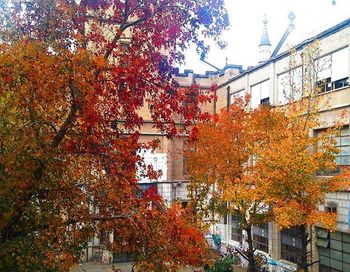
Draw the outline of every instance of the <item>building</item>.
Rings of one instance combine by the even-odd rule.
[[[268,104],[272,106],[281,106],[286,103],[285,95],[288,90],[285,83],[287,77],[293,75],[297,87],[301,88],[303,73],[303,53],[307,46],[318,40],[320,52],[319,61],[328,64],[320,70],[318,77],[318,83],[323,93],[319,95],[330,99],[330,109],[321,113],[321,118],[325,123],[325,127],[316,127],[313,133],[316,134],[332,124],[344,110],[350,112],[350,89],[349,85],[350,63],[350,18],[300,43],[292,48],[296,52],[295,65],[291,72],[290,62],[291,50],[280,52],[286,39],[294,28],[293,23],[294,15],[290,13],[289,17],[291,22],[272,54],[267,27],[267,21],[265,17],[261,40],[259,45],[260,59],[258,65],[244,70],[238,65],[228,65],[221,70],[200,75],[188,70],[175,76],[181,87],[188,87],[194,83],[198,83],[203,90],[208,90],[213,83],[218,85],[216,101],[203,107],[203,111],[215,113],[231,104],[235,96],[242,95],[246,92],[251,93],[251,107],[255,108],[262,104]],[[309,230],[314,238],[309,246],[312,253],[309,260],[317,262],[311,269],[322,272],[331,271],[337,272],[344,271],[350,271],[350,229],[349,214],[350,192],[339,192],[327,195],[326,202],[319,208],[324,211],[337,212],[337,231],[331,233],[319,227]],[[180,138],[170,140],[153,130],[151,121],[146,121],[143,130],[142,138],[146,140],[155,137],[159,139],[161,144],[155,154],[148,154],[147,160],[157,169],[163,169],[163,178],[158,181],[141,181],[142,186],[156,186],[159,191],[170,205],[173,201],[181,201],[184,205],[187,201],[186,191],[187,177],[183,156],[184,140]],[[277,226],[272,223],[252,227],[252,234],[256,249],[273,261],[270,267],[270,271],[296,271],[295,263],[300,259],[302,247],[299,228],[294,228],[278,231]],[[245,236],[239,228],[238,224],[239,218],[235,215],[227,215],[220,224],[214,225],[212,231],[221,235],[224,245],[241,246]],[[349,125],[345,125],[337,142],[341,151],[337,159],[338,167],[348,167],[350,151]],[[156,164],[161,156],[162,166]]]
[[[170,206],[174,201],[179,201],[185,206],[187,202],[187,194],[186,190],[187,178],[187,172],[183,155],[184,147],[184,137],[178,137],[170,139],[164,134],[160,133],[153,126],[153,122],[148,108],[144,107],[141,114],[144,118],[144,124],[141,133],[141,141],[145,142],[156,139],[160,142],[159,146],[154,153],[146,152],[144,155],[145,162],[153,166],[154,170],[162,170],[162,176],[156,181],[151,181],[147,179],[140,179],[139,182],[143,188],[154,186]],[[242,67],[237,65],[228,65],[219,72],[208,72],[204,75],[195,74],[190,70],[184,70],[186,72],[177,74],[176,78],[181,88],[188,88],[194,83],[200,84],[202,90],[209,90],[212,84],[223,84],[233,77],[243,72]],[[221,97],[211,104],[205,104],[202,110],[212,114],[222,108],[221,105],[226,103],[227,97]],[[179,126],[182,123],[179,117],[177,120]]]
[[[147,178],[143,178],[139,174],[139,184],[141,189],[145,190],[151,187],[155,189],[164,199],[168,206],[176,202],[180,203],[185,207],[188,201],[186,187],[188,180],[184,157],[183,153],[186,135],[169,139],[166,134],[160,132],[154,125],[152,118],[150,109],[147,104],[140,109],[140,114],[143,118],[143,124],[140,133],[140,141],[146,143],[153,140],[157,140],[160,143],[154,152],[144,150],[140,150],[140,154],[143,158],[145,163],[152,166],[155,171],[162,170],[162,175],[156,180],[150,180]],[[219,72],[208,72],[204,75],[196,74],[190,70],[177,74],[176,78],[181,88],[188,88],[194,83],[200,84],[202,91],[209,91],[213,83],[214,84],[220,85],[243,72],[242,66],[236,65],[228,65]],[[108,232],[97,235],[89,241],[86,251],[84,252],[83,261],[123,262],[130,260],[130,256],[123,254],[113,254],[106,249],[106,245],[113,241],[113,234]],[[227,103],[227,96],[218,99],[211,104],[207,104],[203,106],[202,110],[212,114],[222,108],[222,105]],[[181,126],[181,116],[175,116],[176,125]]]
[[[219,85],[217,92],[219,97],[218,101],[222,101],[222,97],[227,97],[227,104],[232,103],[233,97],[247,92],[251,94],[251,107],[255,108],[260,104],[268,104],[272,106],[283,106],[286,102],[284,94],[288,91],[284,83],[285,79],[293,73],[295,82],[300,88],[304,71],[303,64],[303,53],[306,47],[315,41],[319,41],[320,55],[317,62],[329,63],[319,70],[317,83],[321,90],[319,95],[330,100],[329,110],[320,113],[321,118],[325,123],[324,127],[315,128],[312,133],[316,134],[332,124],[340,115],[343,110],[350,112],[350,89],[349,84],[350,62],[350,18],[319,34],[304,41],[293,48],[296,53],[295,65],[291,72],[289,63],[291,51],[274,52],[268,60],[261,62],[256,66],[247,70]],[[320,261],[313,266],[313,270],[322,272],[331,271],[337,272],[344,271],[350,271],[350,224],[349,215],[350,191],[327,194],[325,202],[320,208],[320,210],[337,213],[337,230],[331,233],[324,229],[317,227],[309,231],[315,235],[310,245],[311,261]],[[276,265],[270,267],[271,271],[293,271],[297,268],[294,264],[300,257],[301,251],[301,241],[298,228],[279,231],[273,223],[253,227],[253,238],[256,248],[273,260]],[[228,215],[222,222],[214,227],[214,232],[220,233],[226,245],[241,246],[244,235],[236,223],[240,220],[234,215]],[[349,119],[342,130],[341,135],[336,139],[340,152],[335,160],[340,168],[349,166],[350,143],[349,130]],[[262,41],[264,49],[268,46],[265,20]],[[219,107],[224,107],[226,103],[221,103]],[[320,173],[317,175],[327,175],[327,173]],[[267,50],[260,50],[265,54]]]
[[[293,28],[293,15],[290,15],[291,23],[272,54],[267,27],[267,22],[265,18],[262,37],[259,45],[260,59],[258,65],[244,70],[238,65],[228,65],[221,70],[200,75],[188,70],[175,76],[181,87],[188,87],[194,83],[198,83],[203,90],[208,90],[212,84],[217,84],[218,88],[216,92],[217,100],[212,103],[203,106],[203,111],[215,113],[231,104],[234,97],[247,92],[251,94],[251,107],[256,107],[260,104],[268,104],[274,106],[280,106],[285,104],[284,94],[285,90],[284,81],[290,74],[290,67],[289,62],[291,54],[289,50],[280,52],[284,42]],[[331,98],[331,109],[321,113],[321,118],[330,126],[343,110],[350,111],[350,89],[349,85],[350,63],[350,18],[300,43],[293,48],[296,52],[296,65],[293,73],[297,78],[303,76],[303,50],[317,39],[320,43],[320,59],[331,64],[319,74],[319,85],[323,92],[319,95]],[[184,140],[180,138],[169,139],[154,128],[149,111],[146,107],[141,111],[145,121],[141,134],[141,141],[158,139],[160,144],[155,153],[146,152],[144,156],[146,163],[153,165],[155,170],[162,170],[163,174],[157,181],[152,181],[140,179],[141,187],[146,188],[152,186],[163,196],[169,205],[175,201],[180,201],[185,206],[187,202],[186,188],[187,180],[186,166],[183,155],[184,145]],[[331,212],[337,212],[337,231],[331,233],[319,227],[309,231],[315,234],[310,249],[312,253],[312,261],[319,261],[312,269],[323,272],[330,271],[338,272],[343,271],[350,271],[350,222],[349,217],[350,191],[328,194],[325,203],[319,209]],[[253,238],[256,248],[271,259],[275,265],[270,266],[271,271],[296,271],[295,262],[300,258],[301,250],[301,242],[298,228],[279,231],[274,223],[270,223],[253,227]],[[213,232],[220,234],[225,245],[240,246],[245,235],[239,228],[238,224],[239,218],[234,215],[227,215],[220,224],[213,226]],[[350,166],[349,158],[350,150],[349,124],[344,126],[341,134],[337,140],[338,146],[342,151],[336,159],[340,168]],[[89,243],[102,244],[104,239],[97,239]],[[328,125],[322,128],[315,128],[314,133],[318,133]],[[87,256],[94,256],[91,251]]]

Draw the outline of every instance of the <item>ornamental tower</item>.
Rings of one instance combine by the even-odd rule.
[[[268,60],[270,58],[271,54],[271,45],[267,29],[267,22],[266,13],[263,22],[263,30],[259,46],[259,63],[261,63]]]

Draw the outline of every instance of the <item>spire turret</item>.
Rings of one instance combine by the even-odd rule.
[[[266,14],[265,14],[263,22],[263,30],[259,46],[267,45],[271,46],[267,29],[267,23],[268,23],[267,19]]]
[[[259,46],[259,63],[263,62],[269,59],[269,58],[271,54],[271,44],[269,38],[267,27],[267,23],[268,23],[266,14],[265,14],[263,22],[263,30]]]

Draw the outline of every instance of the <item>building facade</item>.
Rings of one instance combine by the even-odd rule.
[[[318,40],[320,53],[318,60],[327,64],[318,72],[318,86],[322,91],[319,95],[330,100],[330,107],[319,114],[325,125],[314,129],[315,135],[333,124],[344,110],[350,112],[350,89],[349,85],[350,65],[350,18],[329,29],[296,45],[293,49],[295,53],[295,63],[291,69],[290,63],[291,51],[275,52],[268,57],[271,51],[265,20],[263,34],[260,44],[261,60],[258,65],[244,70],[238,65],[228,65],[218,72],[208,72],[204,75],[195,74],[190,69],[174,76],[182,88],[188,87],[195,83],[200,85],[201,89],[208,90],[215,83],[218,87],[216,91],[217,100],[203,106],[202,110],[213,114],[229,107],[235,97],[248,92],[251,96],[251,107],[255,108],[262,104],[267,104],[278,107],[286,104],[286,96],[290,91],[285,82],[288,77],[293,77],[297,88],[301,88],[304,71],[303,53],[307,46]],[[155,170],[162,170],[162,175],[156,182],[144,179],[139,180],[141,187],[146,188],[154,186],[170,206],[175,201],[179,201],[185,206],[187,202],[186,186],[188,181],[186,167],[183,153],[185,146],[183,137],[170,139],[153,127],[149,110],[147,106],[141,109],[144,122],[141,133],[141,141],[158,140],[160,144],[154,153],[145,152],[143,155],[146,163],[152,165]],[[327,194],[324,204],[320,206],[320,211],[337,212],[337,227],[334,233],[317,226],[309,230],[313,238],[310,245],[310,261],[316,262],[312,269],[321,272],[350,272],[350,215],[349,210],[350,202],[350,191]],[[271,271],[294,271],[302,253],[300,230],[295,228],[279,231],[276,225],[271,223],[252,227],[252,235],[256,249],[271,260],[269,267]],[[212,232],[220,235],[225,246],[242,247],[246,235],[239,227],[239,218],[235,215],[228,214],[226,218],[222,218],[221,223],[212,226]],[[349,158],[350,154],[349,119],[337,139],[337,145],[340,151],[336,159],[339,168],[350,166]],[[94,241],[88,242],[92,245],[86,255],[88,260],[94,257],[93,246],[102,244],[104,237],[97,237]],[[319,175],[327,175],[332,173],[319,173]],[[122,257],[116,255],[115,260]],[[104,239],[113,239],[110,236]],[[100,252],[102,257],[105,252]]]
[[[317,85],[320,89],[320,96],[329,102],[327,109],[319,113],[324,126],[315,128],[312,134],[316,135],[334,123],[344,111],[350,112],[350,91],[349,82],[350,60],[350,18],[329,29],[297,45],[290,51],[283,52],[232,78],[220,85],[218,91],[218,96],[227,98],[227,104],[232,103],[234,97],[248,92],[251,96],[251,107],[255,108],[262,104],[268,104],[275,108],[287,104],[286,98],[291,91],[286,84],[286,79],[292,78],[296,88],[302,88],[303,80],[305,76],[304,50],[316,40],[319,44],[319,54],[315,63],[320,66],[317,75]],[[320,206],[320,211],[337,212],[337,227],[334,233],[317,226],[309,230],[313,238],[309,246],[310,254],[310,261],[316,263],[312,267],[313,271],[328,272],[350,271],[350,215],[349,211],[350,191],[339,192],[327,194],[324,204]],[[273,261],[270,267],[270,271],[294,271],[302,253],[302,247],[299,228],[293,228],[279,231],[273,223],[253,227],[252,234],[256,249]],[[213,231],[221,235],[225,244],[238,247],[243,245],[245,235],[239,228],[237,215],[229,215],[214,227]],[[339,135],[336,139],[337,145],[340,151],[336,158],[337,168],[349,167],[350,142],[349,133],[349,120],[347,120]],[[290,62],[292,50],[294,52],[293,67],[291,68]],[[317,173],[322,176],[335,174],[337,173]]]

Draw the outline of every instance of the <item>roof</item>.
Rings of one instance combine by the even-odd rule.
[[[296,51],[302,50],[304,48],[316,40],[321,40],[342,30],[348,27],[350,27],[350,18],[347,19],[332,27],[314,36],[307,39],[293,47]],[[247,70],[224,83],[219,86],[220,87],[232,82],[237,79],[256,70],[257,70],[266,66],[273,62],[275,62],[281,59],[290,55],[291,54],[291,50],[287,50],[273,57],[268,60],[253,67],[248,67],[251,68]]]
[[[262,46],[267,45],[271,46],[267,29],[267,20],[266,15],[265,13],[265,17],[263,21],[264,27],[263,26],[263,31],[260,42],[259,47]]]
[[[266,26],[265,26],[263,30],[262,36],[260,42],[259,46],[267,45],[271,46],[271,44],[269,38],[269,37]]]

